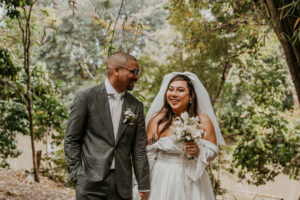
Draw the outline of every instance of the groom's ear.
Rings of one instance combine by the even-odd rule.
[[[114,67],[113,70],[113,72],[114,74],[119,72],[119,68],[118,67]]]

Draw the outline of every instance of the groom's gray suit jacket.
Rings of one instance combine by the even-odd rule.
[[[132,194],[132,165],[139,185],[139,190],[150,190],[149,167],[146,152],[145,126],[143,108],[143,104],[127,92],[125,93],[119,127],[116,139],[115,139],[105,84],[102,83],[79,94],[75,99],[71,108],[64,146],[69,174],[71,179],[76,181],[76,192],[88,195],[97,195],[104,196],[108,194],[109,184],[106,179],[109,173],[111,164],[114,156],[115,158],[115,174],[117,178],[117,186],[119,194],[124,198],[131,198]],[[128,123],[124,123],[124,111],[128,108],[137,116],[133,125]]]

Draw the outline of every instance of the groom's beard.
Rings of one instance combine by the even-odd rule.
[[[138,79],[134,78],[133,79],[132,78],[127,86],[127,90],[131,91],[132,90],[133,90],[135,83],[137,80]]]

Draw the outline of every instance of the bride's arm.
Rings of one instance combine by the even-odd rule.
[[[203,138],[203,139],[208,141],[214,144],[217,144],[215,131],[212,123],[210,119],[207,114],[200,113],[199,116],[200,123],[203,124],[203,129],[205,133],[204,137]]]
[[[155,160],[157,149],[156,147],[155,149],[155,144],[159,138],[157,131],[158,121],[158,116],[154,116],[149,122],[147,128],[146,133],[147,147],[146,145],[147,150],[147,154],[150,170],[151,171]]]
[[[203,129],[205,133],[204,137],[197,142],[197,146],[199,147],[200,151],[199,155],[201,160],[202,159],[205,163],[206,162],[213,160],[218,154],[219,152],[219,149],[217,145],[216,135],[215,132],[214,127],[208,115],[204,114],[200,113],[202,114],[199,114],[200,123],[203,124]]]
[[[199,179],[202,175],[209,161],[213,160],[218,154],[219,153],[219,149],[217,145],[216,144],[216,137],[215,133],[214,128],[209,117],[205,114],[201,114],[199,115],[200,123],[203,124],[203,128],[205,132],[205,136],[202,138],[195,141],[193,145],[196,145],[193,147],[197,149],[197,155],[193,154],[198,157],[197,161],[188,168],[187,172],[186,172],[188,177],[195,181]]]

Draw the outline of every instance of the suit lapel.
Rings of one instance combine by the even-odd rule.
[[[128,94],[126,91],[124,98],[124,100],[123,102],[121,115],[119,125],[117,136],[115,144],[117,144],[119,140],[124,133],[126,129],[129,124],[128,122],[126,123],[124,123],[124,119],[125,119],[124,113],[128,108],[134,113],[135,113],[136,107],[133,103],[129,101]]]
[[[112,120],[109,106],[108,97],[104,83],[102,83],[99,87],[95,96],[94,103],[97,109],[96,113],[98,113],[98,114],[103,121],[106,128],[110,134],[109,135],[110,138],[112,142],[112,144],[115,142]]]

